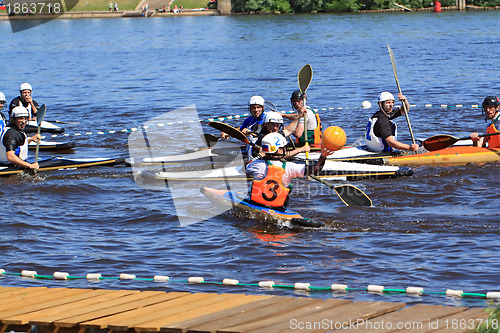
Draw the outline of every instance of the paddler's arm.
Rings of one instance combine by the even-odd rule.
[[[403,104],[404,102],[405,108],[401,108],[401,113],[404,114],[404,110],[406,109],[406,110],[409,114],[410,109],[410,105],[406,97],[401,93],[399,93],[398,96],[399,99]]]
[[[15,154],[15,151],[14,151],[10,150],[12,151],[7,151],[6,156],[7,154],[7,159],[12,163],[16,165],[24,168],[35,169],[39,169],[39,167],[38,163],[29,163],[25,161],[24,161]]]
[[[411,151],[417,151],[419,147],[419,145],[415,143],[416,144],[411,144],[411,145],[400,142],[394,139],[394,136],[390,136],[386,138],[385,139],[385,140],[389,146],[395,148],[395,149]]]
[[[303,110],[299,110],[299,112],[291,115],[281,113],[281,115],[285,118],[290,119],[292,120],[290,124],[286,126],[283,130],[284,135],[285,133],[285,138],[291,135],[296,131],[299,121],[303,116],[304,115],[304,111]]]
[[[300,147],[293,150],[289,151],[286,152],[286,159],[289,159],[295,156],[300,153],[305,153],[306,151],[308,152],[310,151],[310,147],[309,145],[305,145],[305,146]]]

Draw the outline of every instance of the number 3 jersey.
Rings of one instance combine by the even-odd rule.
[[[282,208],[286,206],[288,197],[291,190],[291,180],[296,177],[303,177],[305,170],[305,164],[299,164],[291,162],[274,161],[266,160],[258,160],[249,164],[246,171],[248,175],[254,178],[250,194],[250,201],[267,207]]]

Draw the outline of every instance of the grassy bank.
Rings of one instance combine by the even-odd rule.
[[[111,2],[108,0],[79,0],[78,4],[70,11],[108,11],[108,4]],[[186,9],[197,8],[204,8],[208,2],[208,0],[173,0],[172,7],[175,3],[178,6],[182,6]],[[111,1],[113,2],[117,1],[119,10],[134,10],[140,2],[140,0],[115,0]],[[150,7],[150,11],[155,9]],[[165,5],[167,4],[167,0],[165,0]]]

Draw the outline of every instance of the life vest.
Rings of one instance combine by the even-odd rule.
[[[485,137],[485,142],[487,142],[489,148],[500,148],[500,135],[494,135],[496,136]],[[500,115],[495,118],[487,128],[486,130],[486,134],[491,134],[500,132],[500,129],[495,128],[495,122],[499,119]]]
[[[321,121],[318,113],[312,109],[308,107],[307,106],[308,111],[312,111],[314,114],[316,118],[317,125],[315,129],[313,130],[307,130],[307,141],[311,147],[321,147],[322,139],[322,130]],[[302,146],[305,144],[305,130],[303,134],[300,138],[297,138],[296,141],[297,145]]]
[[[375,152],[389,152],[393,150],[393,148],[389,146],[384,138],[379,137],[375,135],[374,131],[375,125],[378,119],[379,118],[370,118],[367,124],[365,132],[365,139],[368,151]],[[394,133],[394,139],[397,140],[397,124],[390,120],[392,133]]]
[[[7,155],[6,147],[4,146],[3,141],[4,136],[10,128],[11,127],[4,127],[2,134],[1,132],[0,143],[0,163],[7,164],[8,164],[12,163],[8,160]],[[28,157],[28,142],[26,134],[23,132],[25,138],[24,143],[24,144],[16,148],[15,153],[18,157],[24,161],[26,161]]]
[[[286,162],[283,162],[282,167],[273,165],[270,161],[266,161],[266,175],[262,180],[253,180],[250,196],[250,200],[253,202],[263,206],[282,209],[286,206],[291,187],[285,187],[283,184],[282,179],[285,172]]]

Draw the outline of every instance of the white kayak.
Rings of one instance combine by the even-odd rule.
[[[42,121],[40,125],[41,131],[41,132],[56,133],[62,133],[65,131],[64,128],[62,128],[50,122],[44,121]],[[36,132],[38,127],[37,128],[37,124],[36,120],[30,120],[26,126],[24,130],[26,131],[24,132]]]
[[[366,178],[386,178],[404,176],[409,176],[413,174],[413,170],[407,167],[387,166],[348,162],[327,160],[319,177],[329,179],[341,179],[339,180]],[[154,172],[146,171],[142,172],[142,176],[146,178],[173,180],[194,180],[198,179],[211,180],[223,180],[227,178],[236,179],[252,179],[247,177],[244,169],[240,166],[229,166],[224,168],[189,171],[168,171]]]

